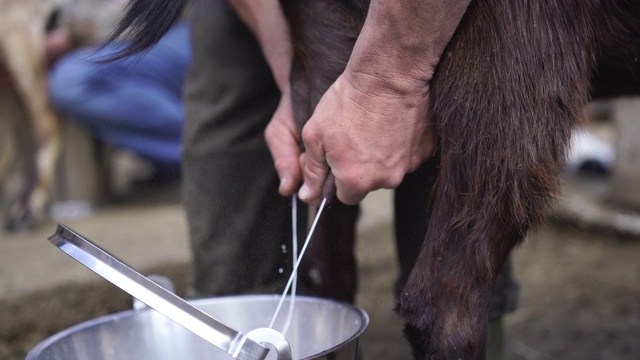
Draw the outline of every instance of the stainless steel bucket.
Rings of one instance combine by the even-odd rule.
[[[229,355],[154,310],[148,309],[124,311],[85,322],[54,335],[40,343],[28,353],[26,360],[163,360],[232,359]],[[363,310],[351,305],[329,300],[298,296],[296,300],[289,330],[285,335],[291,347],[294,359],[323,359],[352,360],[359,359],[358,339],[368,324],[368,316]],[[248,295],[195,300],[190,303],[225,324],[245,334],[253,329],[267,327],[279,300],[279,295]],[[281,332],[287,315],[288,299],[274,327]],[[276,359],[272,350],[266,359]]]

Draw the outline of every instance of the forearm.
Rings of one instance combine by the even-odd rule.
[[[468,5],[471,0],[372,0],[366,20],[347,67],[348,73],[361,74],[373,80],[381,79],[399,91],[411,91],[418,86],[428,84],[431,79],[442,54],[454,33]]]
[[[261,46],[263,54],[273,73],[276,83],[282,92],[289,87],[289,76],[293,51],[288,24],[278,0],[230,0],[230,3],[239,16],[255,34]]]

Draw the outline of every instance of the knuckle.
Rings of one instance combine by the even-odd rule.
[[[386,172],[380,174],[378,178],[372,180],[368,185],[369,192],[370,191],[376,190],[381,188],[388,189],[394,189],[398,187],[402,182],[407,171],[403,168],[401,169],[393,169]]]
[[[407,171],[398,170],[391,173],[387,179],[387,185],[391,188],[397,188],[402,182],[407,172]]]
[[[268,140],[275,135],[276,130],[272,121],[266,126],[265,131],[264,133],[266,138],[268,142]]]
[[[289,171],[292,167],[291,162],[286,159],[280,158],[278,158],[274,160],[274,166],[276,169],[278,173],[283,173]]]
[[[357,194],[367,193],[373,189],[374,184],[371,178],[366,176],[365,177],[366,173],[354,172],[348,172],[341,180],[342,185],[345,190],[345,194],[353,194],[349,196],[357,197],[356,193]]]
[[[273,148],[278,146],[278,145],[282,142],[278,140],[280,136],[281,136],[278,130],[274,125],[270,124],[265,128],[264,134],[264,138],[269,148]]]
[[[308,125],[303,127],[302,132],[302,139],[304,143],[310,145],[314,145],[318,143],[319,141],[317,134],[315,130],[312,126]]]

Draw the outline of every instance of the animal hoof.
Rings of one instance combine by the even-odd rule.
[[[16,201],[10,206],[4,226],[5,231],[14,232],[25,230],[29,230],[34,228],[43,222],[43,216],[35,215],[24,202]]]

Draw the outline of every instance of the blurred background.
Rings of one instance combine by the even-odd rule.
[[[640,99],[616,99],[593,105],[586,111],[584,131],[576,132],[565,175],[563,192],[549,213],[548,223],[534,231],[514,253],[514,271],[520,286],[518,309],[505,317],[505,360],[556,359],[640,359],[640,191],[640,151],[636,140],[640,137]],[[47,337],[81,322],[132,307],[132,299],[48,243],[47,239],[55,230],[57,222],[62,222],[103,247],[142,273],[165,275],[173,281],[180,296],[187,296],[191,284],[192,266],[185,215],[180,196],[180,177],[173,172],[158,171],[158,165],[135,151],[100,140],[81,124],[62,117],[62,155],[55,172],[51,202],[45,217],[36,222],[7,227],[0,232],[0,359],[23,359],[27,351]],[[392,191],[378,191],[366,197],[358,229],[357,255],[360,275],[357,303],[369,313],[372,322],[362,338],[365,357],[369,359],[409,359],[411,354],[401,334],[401,325],[394,313],[393,287],[398,272],[392,233]],[[7,111],[0,114],[0,151],[15,153],[0,178],[2,224],[14,224],[7,211],[23,191],[29,180],[29,152],[29,127],[22,126],[28,117],[10,86],[5,83],[0,94],[0,102]],[[93,45],[104,38],[109,25],[92,26],[85,20],[75,20],[73,30]],[[120,13],[115,6],[111,15],[102,14],[101,19]]]

